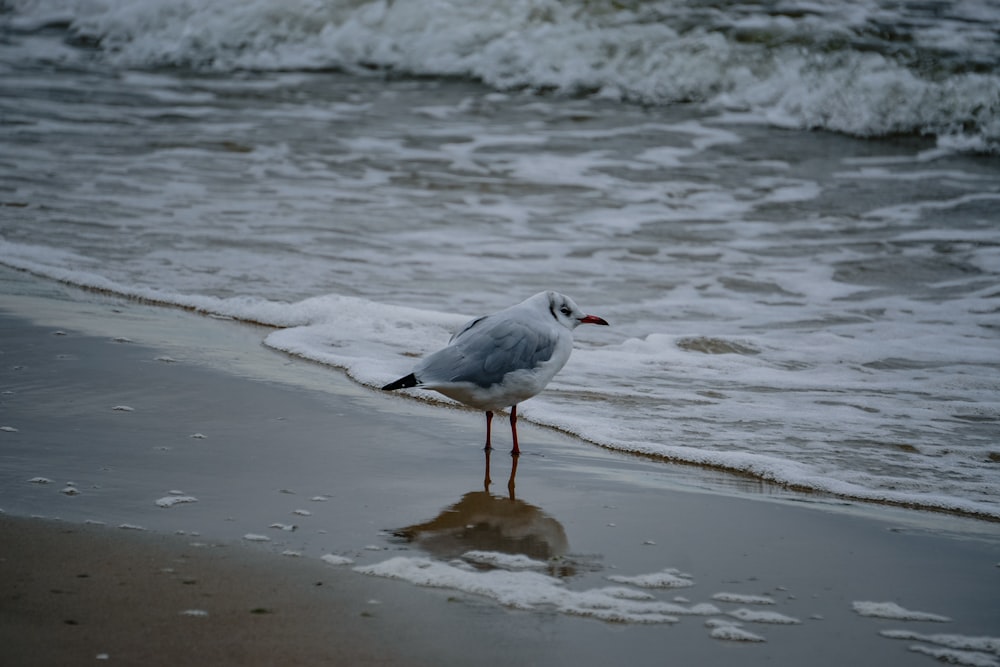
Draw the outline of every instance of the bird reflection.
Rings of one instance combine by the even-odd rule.
[[[551,561],[564,555],[569,547],[564,528],[560,523],[537,507],[516,498],[514,490],[518,459],[513,456],[507,496],[495,495],[490,492],[490,451],[485,451],[486,466],[483,491],[474,491],[464,494],[458,502],[446,508],[434,519],[394,531],[395,535],[440,558],[451,559],[473,550],[492,551],[515,555],[520,554],[539,561]],[[558,574],[565,576],[565,562],[551,568]]]

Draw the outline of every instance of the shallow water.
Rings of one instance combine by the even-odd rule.
[[[850,129],[844,108],[827,107],[840,121],[820,125],[860,136],[803,130],[813,122],[785,122],[789,107],[723,103],[760,87],[661,99],[639,94],[640,84],[618,78],[619,94],[572,94],[594,86],[550,83],[526,64],[506,85],[485,71],[505,62],[503,54],[479,55],[485,85],[411,54],[408,67],[378,59],[374,46],[347,66],[345,24],[328,17],[327,30],[298,45],[274,26],[271,47],[243,51],[228,40],[233,22],[260,18],[262,3],[215,6],[221,22],[161,13],[125,42],[134,15],[114,2],[92,15],[70,3],[49,10],[9,4],[0,45],[0,201],[0,262],[67,282],[277,326],[268,345],[343,368],[360,382],[376,387],[408,371],[414,357],[438,348],[467,318],[505,307],[543,289],[559,289],[614,326],[578,332],[575,355],[547,391],[519,408],[523,417],[573,433],[606,447],[740,471],[762,479],[854,497],[1000,517],[1000,411],[997,300],[1000,295],[1000,165],[994,155],[962,149],[990,144],[986,128],[970,139],[912,124],[903,136],[864,138],[878,128]],[[950,4],[942,28],[966,46],[941,57],[947,35],[934,32],[937,63],[981,80],[987,99],[997,79],[981,45],[995,25],[995,3]],[[714,25],[748,25],[777,18],[742,3],[722,10]],[[818,68],[794,90],[835,86],[850,69]],[[738,29],[683,32],[705,46]],[[849,99],[869,117],[884,103],[859,93]],[[927,49],[928,31],[904,6],[901,15]],[[920,71],[903,53],[895,87]],[[409,34],[386,15],[378,34],[385,38]],[[361,4],[340,7],[358,21],[378,8]],[[204,39],[172,42],[167,37],[198,26]],[[549,37],[566,50],[587,31]],[[980,126],[996,125],[996,109],[987,104]],[[771,63],[787,47],[760,47]],[[661,24],[646,15],[628,30]],[[714,86],[702,71],[693,77],[706,91]],[[317,61],[324,39],[338,46]],[[393,69],[359,73],[357,64]],[[459,28],[438,26],[443,40]],[[840,58],[859,58],[860,46]]]

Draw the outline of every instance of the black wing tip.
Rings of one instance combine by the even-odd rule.
[[[382,387],[382,390],[387,391],[391,391],[403,388],[410,388],[420,384],[415,375],[412,373]]]

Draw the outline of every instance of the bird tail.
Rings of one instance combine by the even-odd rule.
[[[382,390],[391,391],[403,388],[410,388],[419,385],[420,383],[413,373],[410,374],[382,387]]]

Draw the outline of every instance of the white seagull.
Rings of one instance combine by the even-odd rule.
[[[491,450],[491,424],[494,411],[509,406],[513,442],[512,455],[519,455],[516,427],[516,404],[541,392],[567,361],[572,351],[572,331],[580,324],[609,325],[603,318],[583,313],[571,298],[553,291],[545,291],[502,311],[472,320],[453,336],[446,347],[422,359],[410,374],[382,387],[386,391],[414,387],[431,389],[468,406],[484,410],[486,414],[486,449]]]

